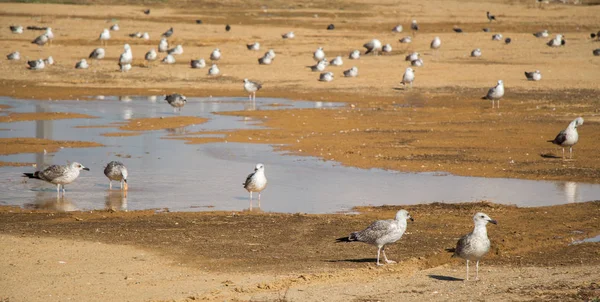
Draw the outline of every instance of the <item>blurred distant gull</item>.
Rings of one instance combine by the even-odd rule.
[[[537,32],[533,34],[535,37],[540,38],[547,38],[549,35],[548,30],[542,30],[544,31]]]
[[[511,37],[510,39],[509,37],[505,39],[505,44],[510,44],[512,40],[511,41]]]
[[[570,151],[570,157],[572,160],[572,153],[573,155],[572,149],[575,144],[577,144],[579,136],[578,134],[577,127],[583,124],[585,120],[581,117],[578,117],[570,123],[566,129],[561,131],[555,138],[554,140],[549,140],[547,141],[562,147],[563,155],[563,160],[565,157],[565,147],[569,147]]]
[[[52,56],[48,56],[44,61],[44,63],[48,66],[54,65],[55,62]]]
[[[149,15],[151,11],[150,9],[147,9],[143,11],[144,14]]]
[[[190,64],[192,69],[199,69],[204,68],[206,67],[206,63],[204,59],[200,59],[198,60],[191,60]]]
[[[255,43],[248,44],[246,45],[248,50],[253,50],[258,51],[260,48],[260,44],[257,42],[253,42]]]
[[[331,72],[320,73],[319,81],[329,82],[333,80],[334,76],[335,75]]]
[[[454,26],[453,29],[454,32],[459,33],[463,33],[463,30],[460,28],[456,26]]]
[[[104,174],[109,180],[109,189],[112,189],[112,181],[116,181],[120,182],[120,188],[126,190],[127,190],[127,181],[128,173],[127,169],[124,164],[118,161],[112,161],[107,164],[104,170]]]
[[[56,165],[52,165],[45,169],[34,173],[23,173],[25,177],[32,179],[39,179],[57,185],[57,193],[59,193],[61,185],[62,185],[63,196],[64,195],[65,189],[65,185],[73,182],[79,175],[81,170],[89,171],[89,168],[85,167],[79,163],[75,162],[62,166]]]
[[[496,21],[496,19],[494,15],[491,15],[489,11],[486,13],[487,19],[490,21],[488,22]]]
[[[167,40],[168,39],[163,37],[159,43],[158,50],[160,52],[166,52],[168,51],[168,47],[169,45]]]
[[[325,60],[325,54],[323,50],[323,47],[318,47],[318,49],[314,52],[313,57],[314,60],[318,62],[323,60],[324,58]]]
[[[481,50],[478,48],[476,49],[474,49],[471,53],[471,57],[480,57],[482,54]]]
[[[216,61],[220,60],[221,56],[221,53],[219,48],[217,48],[213,50],[213,51],[210,55],[210,60],[212,61]]]
[[[225,28],[225,29],[228,33],[231,29],[231,27],[228,23]]]
[[[596,56],[600,56],[600,48],[593,50],[593,55]]]
[[[332,61],[331,59],[330,65],[335,66],[342,66],[343,64],[343,60],[341,56],[339,56],[335,57]]]
[[[20,53],[18,51],[14,51],[16,52],[13,52],[7,55],[7,59],[10,60],[20,60]]]
[[[168,38],[172,36],[174,32],[174,28],[172,26],[171,28],[162,34],[162,36]]]
[[[483,213],[476,213],[473,218],[474,224],[474,230],[470,233],[460,238],[458,241],[455,250],[448,249],[448,251],[454,252],[453,257],[459,257],[466,260],[467,270],[466,280],[469,281],[469,261],[476,261],[476,276],[475,280],[478,280],[478,268],[480,259],[490,250],[490,241],[487,235],[487,230],[486,226],[488,222],[495,224],[497,224],[497,220],[492,220],[489,216]]]
[[[281,35],[283,39],[293,39],[295,36],[294,32],[292,31],[289,32]]]
[[[419,29],[419,25],[418,25],[416,20],[412,20],[411,24],[411,28],[413,32],[413,34],[414,36]]]
[[[414,52],[410,54],[405,57],[405,61],[413,61],[418,59],[420,54],[418,52]]]
[[[535,72],[524,72],[526,77],[529,81],[537,81],[541,80],[542,76],[540,71],[538,70],[533,71]]]
[[[172,55],[180,55],[184,53],[182,45],[175,45],[177,46],[167,51],[167,54]]]
[[[558,47],[563,45],[563,37],[561,34],[557,34],[554,39],[551,40],[547,42],[547,45],[551,47]]]
[[[252,193],[257,191],[258,195],[258,205],[260,209],[261,192],[266,188],[267,184],[267,179],[265,175],[264,169],[264,165],[262,163],[258,163],[255,167],[254,172],[248,175],[244,183],[243,182],[243,186],[250,194],[250,207],[252,207]]]
[[[141,37],[141,38],[145,40],[149,40],[150,38],[149,33],[145,32],[144,32]]]
[[[422,67],[424,64],[424,62],[422,58],[417,58],[419,59],[413,60],[411,62],[411,66],[420,67]]]
[[[36,44],[40,46],[42,46],[48,43],[49,39],[47,35],[46,34],[42,34],[32,41],[31,43]]]
[[[107,42],[111,37],[110,33],[108,29],[104,29],[102,33],[100,34],[99,39],[100,40],[102,45],[107,45]]]
[[[165,101],[174,108],[174,112],[178,110],[180,113],[182,108],[187,102],[187,101],[186,97],[180,94],[176,93],[168,95],[166,95],[165,100]]]
[[[54,35],[52,31],[52,28],[48,27],[47,26],[45,34],[48,39],[48,41],[51,46],[52,43],[53,38],[54,40]]]
[[[497,41],[501,40],[503,36],[501,35],[503,34],[495,34],[492,36],[492,40]]]
[[[367,49],[367,50],[365,53],[365,55],[372,52],[375,54],[377,54],[382,48],[382,44],[379,40],[375,39],[372,40],[364,44],[363,47]]]
[[[86,60],[84,59],[80,60],[80,61],[76,63],[75,68],[78,69],[85,69],[89,68],[89,66]]]
[[[23,26],[19,25],[12,25],[11,24],[10,29],[13,34],[22,34],[23,32]]]
[[[156,60],[158,55],[155,49],[150,49],[145,55],[145,60],[150,62]]]
[[[129,44],[125,44],[123,53],[121,54],[119,60],[119,64],[131,64],[132,62],[132,53],[131,48]]]
[[[196,24],[203,24],[203,21],[201,19],[197,19],[196,22]]]
[[[362,242],[378,247],[376,266],[384,265],[380,263],[380,254],[383,253],[384,261],[387,263],[397,263],[388,259],[385,253],[385,249],[386,245],[393,243],[401,239],[407,228],[407,220],[415,221],[406,210],[399,210],[396,214],[394,220],[379,220],[374,222],[365,229],[361,231],[351,233],[350,236],[336,239],[337,242],[351,242],[355,241]]]
[[[95,48],[90,54],[88,58],[92,59],[99,60],[103,59],[105,56],[105,50],[102,48]]]
[[[403,31],[403,26],[401,25],[396,25],[392,30],[392,32],[396,32],[399,33]]]
[[[217,65],[215,64],[211,64],[213,65],[209,68],[208,73],[208,75],[213,75],[211,76],[217,75],[221,72],[220,71]]]
[[[117,24],[113,24],[110,28],[111,31],[119,31],[120,29],[119,25]]]
[[[170,54],[169,53],[166,57],[165,56],[161,62],[165,64],[175,64],[176,62],[176,60],[174,56]]]
[[[360,58],[360,51],[358,50],[352,50],[354,51],[350,52],[349,57],[351,59],[356,60]]]
[[[433,49],[439,49],[441,45],[441,40],[440,38],[436,36],[432,41],[430,44],[430,48]]]
[[[490,28],[483,28],[482,30],[485,32],[490,32]]]
[[[266,53],[264,53],[266,54],[262,57],[258,59],[259,64],[262,65],[270,65],[272,62],[272,57]]]
[[[329,63],[324,59],[317,63],[316,65],[310,66],[311,70],[314,72],[324,71],[327,65],[329,65]]]
[[[408,83],[410,86],[411,89],[415,78],[415,77],[413,69],[409,67],[410,68],[407,68],[403,76],[401,84],[402,83],[405,87]]]
[[[251,100],[255,100],[256,92],[262,88],[262,85],[256,82],[251,81],[247,79],[244,79],[244,87],[245,91],[249,93],[249,99]]]
[[[355,66],[353,66],[353,67],[343,72],[344,76],[347,77],[356,77],[358,74],[358,68]]]
[[[596,32],[598,33],[592,33],[590,34],[590,38],[593,39],[600,40],[600,31]]]
[[[489,89],[489,90],[486,96],[482,97],[482,99],[492,100],[492,108],[494,108],[495,102],[497,99],[498,103],[498,107],[497,105],[498,109],[500,104],[500,99],[503,97],[504,93],[504,88],[503,81],[499,79],[496,86]]]
[[[45,66],[45,64],[43,60],[41,59],[37,59],[39,60],[31,60],[27,62],[28,65],[30,70],[40,70],[44,68]]]
[[[382,48],[382,52],[385,53],[391,53],[392,51],[392,46],[389,44],[385,44]]]
[[[408,36],[406,37],[404,37],[399,40],[400,43],[411,43],[412,41],[412,37]]]

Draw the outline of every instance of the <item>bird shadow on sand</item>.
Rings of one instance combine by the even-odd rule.
[[[561,159],[562,157],[554,155],[555,154],[549,153],[543,153],[539,155],[543,158],[544,158]]]
[[[430,278],[442,281],[464,281],[464,279],[452,277],[451,276],[435,275],[428,275]]]
[[[370,262],[374,263],[378,260],[375,258],[363,258],[361,259],[344,259],[326,260],[323,261],[333,263],[344,262],[363,263],[370,263]]]
[[[410,90],[405,87],[394,87],[393,90],[400,91],[405,91]]]

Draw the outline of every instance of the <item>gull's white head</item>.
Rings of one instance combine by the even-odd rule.
[[[90,169],[77,162],[74,162],[69,165],[71,169],[79,170],[83,170],[90,171]]]
[[[500,79],[497,83],[497,85],[503,85],[503,81],[501,80]]]
[[[124,50],[127,51],[131,49],[130,45],[128,44],[124,44]]]
[[[478,213],[477,213],[473,216],[473,220],[476,226],[477,225],[485,225],[489,222],[490,223],[497,224],[497,221],[490,218],[487,214],[480,212]]]
[[[409,67],[406,69],[406,72],[411,73],[413,72],[413,69]]]
[[[411,216],[407,211],[402,209],[403,210],[399,210],[396,214],[395,219],[400,221],[402,220],[406,220],[410,219],[411,221],[415,221],[414,220]]]
[[[415,24],[418,22],[416,20],[412,20],[412,23]]]
[[[257,165],[256,163],[255,170],[256,171],[264,171],[264,165],[262,163],[258,163]]]
[[[579,117],[577,118],[570,123],[570,127],[572,124],[572,127],[576,128],[584,123],[584,119],[581,117]]]

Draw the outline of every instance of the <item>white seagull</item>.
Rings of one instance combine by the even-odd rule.
[[[255,167],[254,172],[248,175],[244,183],[243,182],[243,186],[250,194],[250,208],[252,208],[252,193],[257,191],[258,195],[258,205],[259,209],[260,207],[261,192],[266,188],[267,184],[267,179],[265,175],[264,169],[264,165],[262,163],[258,163]]]
[[[347,77],[356,77],[358,74],[358,68],[355,66],[353,66],[353,67],[343,72],[344,76]]]
[[[549,33],[547,29],[539,32],[534,33],[533,35],[538,38],[547,38],[549,35]]]
[[[249,79],[244,79],[244,87],[245,91],[249,93],[249,100],[255,100],[256,92],[262,88],[262,84],[248,80]]]
[[[496,86],[489,89],[487,95],[481,98],[484,99],[491,100],[492,102],[492,108],[494,108],[495,102],[497,99],[498,103],[497,109],[500,105],[500,100],[504,95],[504,88],[503,81],[499,79]]]
[[[412,37],[408,36],[406,37],[404,37],[399,40],[400,43],[411,43],[412,41]]]
[[[329,63],[324,59],[323,59],[315,65],[311,66],[310,67],[313,72],[317,72],[324,71],[327,65],[329,65]]]
[[[213,65],[209,68],[208,72],[208,75],[214,76],[219,75],[220,71],[217,65],[216,64],[212,64]]]
[[[360,51],[358,50],[353,50],[349,55],[349,59],[356,60],[360,58]]]
[[[120,29],[119,25],[117,24],[113,24],[110,28],[111,31],[119,31]]]
[[[482,54],[481,50],[478,48],[473,50],[472,49],[471,56],[472,57],[480,57]]]
[[[343,60],[341,56],[339,56],[335,57],[332,61],[331,59],[330,65],[335,66],[342,66],[343,64]]]
[[[487,215],[483,213],[478,213],[473,217],[474,225],[474,230],[470,233],[460,238],[457,243],[455,250],[449,249],[449,251],[454,251],[453,257],[459,257],[466,260],[467,271],[466,280],[469,281],[469,261],[476,261],[476,280],[478,280],[478,268],[480,259],[490,250],[490,240],[488,239],[486,226],[488,222],[495,224],[497,224],[497,221],[492,219]]]
[[[44,68],[45,68],[45,63],[43,59],[40,59],[36,60],[31,60],[27,62],[28,65],[30,70],[40,70]]]
[[[363,47],[367,49],[367,50],[365,53],[365,55],[372,52],[376,55],[378,54],[378,53],[382,48],[382,44],[378,39],[374,39],[364,44]]]
[[[204,68],[206,67],[206,63],[204,59],[203,58],[198,60],[193,60],[193,58],[190,62],[191,68],[195,69],[199,69]]]
[[[221,53],[219,48],[217,48],[213,50],[213,51],[210,55],[210,60],[212,61],[216,61],[220,60],[221,56]]]
[[[294,32],[292,31],[289,32],[284,34],[282,34],[282,38],[285,39],[293,39],[295,36]]]
[[[440,48],[441,44],[441,40],[440,38],[436,36],[432,41],[430,45],[430,48],[436,50]]]
[[[399,33],[403,31],[403,27],[402,25],[398,25],[396,26],[392,29],[392,33],[393,32]]]
[[[405,72],[401,83],[406,87],[407,84],[409,84],[411,89],[412,89],[412,85],[414,81],[415,77],[414,72],[412,68],[408,67]]]
[[[104,29],[102,33],[100,34],[99,39],[101,42],[101,44],[106,46],[108,41],[111,37],[110,32],[108,29]]]
[[[129,44],[125,44],[123,53],[120,55],[119,62],[121,64],[131,64],[132,62],[132,52],[131,48]]]
[[[88,58],[92,59],[99,60],[103,59],[105,56],[105,50],[102,48],[97,48],[93,50],[88,57]]]
[[[334,74],[331,72],[320,73],[319,81],[327,82],[331,82],[334,78]]]
[[[167,40],[168,39],[163,37],[159,43],[158,50],[160,52],[167,52],[168,50],[169,45]]]
[[[116,181],[120,182],[120,188],[124,190],[128,189],[127,181],[128,173],[127,169],[124,164],[118,161],[112,161],[105,167],[104,172],[105,176],[109,179],[109,189],[112,189],[112,181]]]
[[[85,69],[89,68],[89,65],[85,59],[82,59],[76,63],[75,68],[78,69]]]
[[[547,42],[547,45],[551,47],[558,47],[563,45],[564,44],[563,35],[559,34],[557,34],[554,39],[551,40]]]
[[[382,52],[385,53],[391,53],[392,51],[392,46],[389,44],[387,44],[382,47]]]
[[[176,59],[175,58],[172,54],[168,54],[161,62],[165,64],[174,64],[176,63]]]
[[[73,182],[79,175],[81,170],[89,171],[89,167],[88,169],[79,163],[74,162],[67,165],[62,166],[58,165],[52,165],[45,169],[34,173],[23,173],[24,177],[27,177],[31,179],[39,179],[57,185],[57,194],[60,193],[60,188],[62,184],[63,196],[65,192],[65,185]]]
[[[572,153],[573,155],[572,149],[575,144],[577,144],[579,136],[576,128],[584,123],[583,117],[578,117],[570,123],[568,127],[564,130],[560,131],[558,135],[556,136],[554,140],[549,140],[547,141],[562,147],[563,155],[563,160],[565,157],[565,147],[569,147],[570,153],[570,159],[572,159]]]
[[[174,48],[167,51],[167,54],[172,55],[180,55],[184,53],[182,45],[177,45]]]
[[[255,43],[248,44],[246,45],[248,50],[252,50],[257,51],[260,49],[260,43],[258,42],[253,42]]]
[[[156,60],[158,56],[157,51],[156,53],[155,49],[150,49],[145,55],[145,60],[149,63]]]
[[[13,52],[7,55],[7,59],[10,60],[20,60],[20,53],[18,51],[14,51],[16,52]]]
[[[536,70],[532,72],[524,72],[524,73],[526,77],[529,81],[540,81],[542,77],[541,72],[538,70]]]
[[[318,47],[318,49],[314,52],[313,57],[314,60],[318,62],[324,60],[325,58],[325,54],[323,50],[323,47]]]
[[[10,29],[13,34],[22,34],[23,32],[23,26],[19,25],[12,25],[11,24]]]

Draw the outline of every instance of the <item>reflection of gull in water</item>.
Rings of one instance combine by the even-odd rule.
[[[132,98],[130,96],[124,95],[123,96],[119,96],[119,101],[126,103],[128,103],[132,101]]]
[[[157,99],[157,96],[153,96],[155,95],[151,96],[148,96],[147,99],[149,102],[156,103]]]
[[[556,187],[561,190],[564,191],[564,194],[566,198],[566,202],[569,203],[574,203],[579,201],[580,200],[580,196],[578,186],[579,185],[575,182],[556,182]]]
[[[122,211],[127,211],[127,191],[122,191],[118,190],[120,191],[108,191],[108,192],[105,198],[105,205],[107,210],[117,211],[121,210]]]
[[[76,206],[68,199],[63,196],[58,198],[58,196],[52,198],[42,199],[38,199],[33,203],[28,203],[24,205],[24,208],[29,209],[37,209],[50,210],[62,212],[74,211],[78,210]]]
[[[126,120],[130,120],[133,116],[133,110],[130,108],[124,108],[122,114],[122,119]]]

